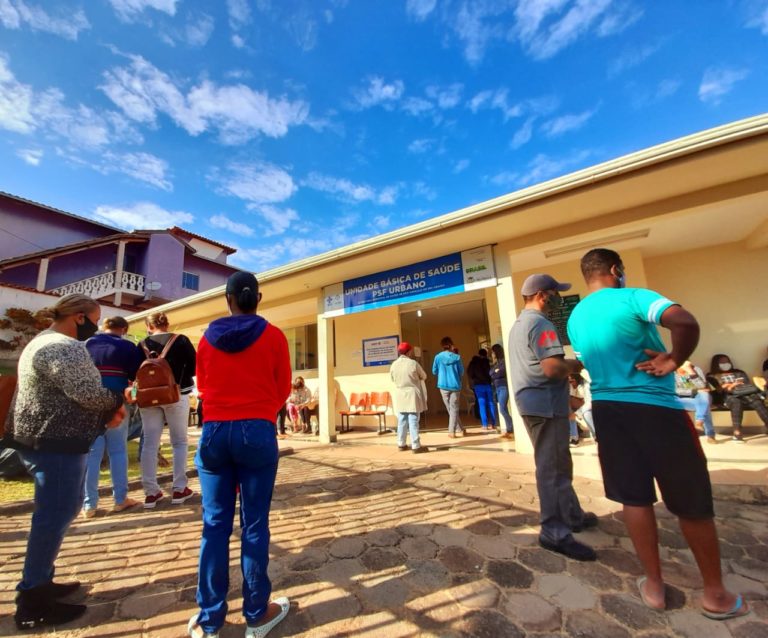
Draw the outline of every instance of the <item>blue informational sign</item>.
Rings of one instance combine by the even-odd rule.
[[[491,246],[486,246],[435,258],[346,281],[326,287],[324,291],[326,316],[352,313],[452,294],[494,285],[496,281]]]
[[[344,307],[348,312],[387,306],[406,298],[412,301],[429,297],[463,291],[463,276],[460,252],[453,254],[360,278],[344,281]]]
[[[363,339],[363,364],[365,367],[374,366],[382,366],[391,364],[398,356],[397,350],[399,343],[399,335],[392,335],[390,336],[368,339]]]

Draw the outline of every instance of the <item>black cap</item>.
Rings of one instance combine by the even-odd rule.
[[[555,290],[560,292],[569,290],[571,287],[571,283],[560,283],[548,274],[533,274],[528,277],[523,284],[521,291],[524,296],[531,296],[541,291]]]
[[[232,274],[228,279],[226,285],[226,294],[237,296],[245,289],[249,289],[256,295],[258,292],[258,283],[256,278],[251,272],[239,271]]]

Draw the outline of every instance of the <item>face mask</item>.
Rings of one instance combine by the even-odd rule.
[[[618,288],[625,288],[626,284],[626,277],[625,273],[621,270],[617,269],[617,272],[620,273],[616,278],[618,286]]]
[[[548,296],[546,304],[546,309],[550,311],[556,310],[560,308],[562,304],[562,298],[557,294],[553,294]]]
[[[728,371],[732,369],[732,364],[730,363],[719,363],[718,368],[722,371]]]
[[[80,341],[85,341],[94,335],[98,330],[98,326],[93,322],[92,322],[88,316],[84,316],[84,322],[82,325],[78,324],[77,327],[77,336],[76,338]]]

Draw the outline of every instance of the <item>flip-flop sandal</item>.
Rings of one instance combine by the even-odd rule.
[[[638,578],[636,582],[639,594],[642,601],[645,606],[655,611],[665,611],[665,605],[660,607],[655,605],[650,604],[650,601],[646,598],[643,587],[647,579],[646,575]]]
[[[281,610],[277,616],[267,623],[255,627],[247,626],[245,634],[245,638],[263,638],[278,624],[287,616],[290,608],[290,603],[288,597],[280,597],[272,601],[280,606]]]
[[[187,628],[188,635],[192,638],[219,638],[218,632],[213,634],[207,633],[197,624],[198,614],[196,614],[190,618]]]
[[[726,620],[736,618],[747,614],[751,611],[748,606],[744,601],[742,595],[738,595],[733,607],[729,610],[725,612],[715,612],[702,608],[702,614],[709,619],[718,620]]]

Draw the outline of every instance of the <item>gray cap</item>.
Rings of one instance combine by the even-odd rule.
[[[560,292],[569,290],[573,286],[569,283],[559,283],[554,278],[549,275],[540,273],[531,275],[527,277],[521,289],[522,295],[526,296],[530,296],[542,291],[555,290]]]

